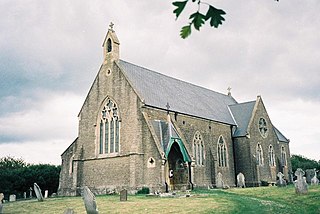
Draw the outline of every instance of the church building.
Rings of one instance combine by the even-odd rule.
[[[82,187],[87,186],[96,194],[105,194],[118,191],[124,188],[133,193],[144,187],[148,188],[152,191],[168,191],[198,188],[216,188],[218,178],[223,181],[224,186],[233,187],[237,185],[236,177],[238,173],[244,174],[246,186],[259,186],[263,183],[276,184],[277,172],[282,172],[288,181],[291,170],[289,140],[272,124],[260,95],[250,102],[239,103],[232,97],[230,91],[226,95],[186,82],[176,79],[120,59],[120,43],[111,24],[103,44],[104,60],[82,106],[78,116],[79,122],[78,136],[74,141],[62,154],[62,164],[58,195],[79,195]]]

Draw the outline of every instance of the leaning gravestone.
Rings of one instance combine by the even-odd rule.
[[[4,197],[4,194],[2,193],[0,193],[0,214],[4,212],[2,212],[3,204],[2,206],[2,201]]]
[[[315,168],[314,171],[314,176],[311,180],[311,185],[318,185],[319,183],[319,179],[317,177],[317,172],[318,172]]]
[[[128,190],[124,189],[120,191],[120,201],[127,201],[127,191]]]
[[[295,192],[298,194],[307,194],[308,192],[308,183],[307,185],[305,177],[302,176],[306,173],[300,168],[298,168],[295,173],[296,177],[297,175],[297,180],[295,182]]]
[[[14,194],[10,195],[9,196],[9,201],[12,202],[16,201],[16,195]]]
[[[277,186],[280,187],[286,187],[287,186],[286,181],[282,178],[284,177],[283,173],[279,172],[278,172],[277,176],[280,178],[277,180]]]
[[[219,188],[224,188],[224,184],[223,180],[222,175],[220,172],[217,174],[217,178],[216,187]]]
[[[245,184],[245,177],[243,173],[242,175],[241,171],[237,176],[237,187],[245,188],[246,187]]]
[[[37,197],[38,201],[42,202],[43,200],[43,195],[42,195],[40,187],[35,183],[34,184],[34,190]]]
[[[82,195],[86,210],[87,214],[98,214],[98,211],[96,203],[94,194],[93,194],[87,186],[84,186]]]

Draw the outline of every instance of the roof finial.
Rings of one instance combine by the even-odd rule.
[[[167,108],[168,113],[170,108],[169,102],[167,102],[166,106]]]
[[[109,30],[114,31],[113,29],[114,23],[110,22],[109,29]]]
[[[232,88],[230,86],[227,88],[228,92],[228,96],[231,96],[231,90]]]

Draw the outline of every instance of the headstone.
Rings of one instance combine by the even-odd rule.
[[[27,197],[27,193],[25,191],[23,194],[24,199],[28,198]]]
[[[43,200],[43,195],[42,195],[40,187],[35,183],[34,184],[34,189],[36,196],[38,200],[38,201],[42,202]]]
[[[57,195],[57,193],[52,193],[51,197],[56,197]]]
[[[120,191],[120,201],[127,201],[127,191],[128,190],[124,189]]]
[[[245,184],[245,177],[243,173],[242,175],[241,171],[237,176],[237,187],[245,188],[246,187]]]
[[[284,177],[283,173],[279,172],[278,171],[277,177],[279,177],[279,179],[277,181],[277,186],[280,187],[286,187],[287,185],[286,181],[282,178]]]
[[[10,195],[9,196],[9,201],[12,202],[16,201],[16,195],[14,194]]]
[[[74,210],[70,208],[69,208],[63,212],[65,213],[63,214],[75,214]]]
[[[29,189],[29,197],[32,198],[32,192],[33,190],[31,186]]]
[[[2,210],[3,206],[2,203],[4,196],[4,194],[2,193],[0,193],[0,213],[4,213],[2,212],[3,208]]]
[[[311,179],[312,179],[315,173],[314,169],[306,169],[305,173],[306,177],[307,184],[308,182],[310,184],[311,183]]]
[[[319,179],[317,177],[317,172],[318,172],[315,168],[314,171],[314,176],[311,180],[311,185],[318,185],[319,183]]]
[[[87,186],[84,186],[82,195],[86,210],[87,214],[98,214],[98,211],[96,203],[94,194],[93,194]]]
[[[295,192],[298,194],[307,194],[308,192],[308,184],[306,182],[306,178],[302,176],[306,173],[300,168],[298,168],[295,173],[296,177],[297,175],[297,180],[295,182]]]
[[[45,190],[45,193],[44,198],[48,198],[48,190]]]
[[[222,176],[223,175],[219,172],[217,175],[216,187],[219,188],[224,188],[224,184]]]

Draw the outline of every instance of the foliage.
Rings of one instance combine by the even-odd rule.
[[[195,29],[199,31],[201,26],[207,21],[209,21],[211,27],[219,28],[218,27],[223,24],[221,23],[226,20],[224,19],[223,15],[226,15],[226,12],[224,10],[216,8],[210,4],[206,3],[201,0],[187,0],[183,1],[175,1],[171,4],[176,7],[173,12],[176,16],[176,20],[177,19],[185,8],[188,2],[193,2],[191,3],[197,4],[197,11],[190,15],[189,18],[190,22],[185,26],[183,26],[180,32],[180,36],[184,39],[188,37],[191,33],[191,28],[193,25]],[[203,5],[206,5],[208,8],[206,13],[204,13],[200,12]],[[276,0],[274,1],[278,1],[280,0]]]
[[[210,190],[199,190],[191,192],[191,197],[182,197],[182,195],[173,198],[153,197],[147,197],[139,195],[128,195],[128,200],[125,204],[119,200],[119,195],[106,196],[106,195],[96,197],[97,205],[100,213],[179,213],[287,213],[319,213],[320,209],[319,201],[320,197],[320,186],[310,186],[308,195],[296,195],[294,185],[290,186],[281,188],[275,187],[236,188],[225,190],[220,190],[216,189]],[[36,200],[20,201],[13,203],[4,203],[4,213],[30,213],[31,210],[33,214],[41,213],[57,213],[63,213],[67,208],[71,208],[77,213],[86,213],[82,198],[80,197],[59,197],[48,199],[39,204]]]
[[[48,190],[50,194],[56,192],[59,184],[59,180],[60,166],[56,166],[47,164],[40,164],[36,165],[28,164],[23,160],[12,157],[5,157],[0,159],[0,171],[1,173],[0,192],[4,193],[6,200],[10,194],[16,194],[18,199],[23,197],[23,192],[29,192],[29,188],[32,187],[33,189],[33,184],[37,183],[43,191]]]
[[[137,194],[149,194],[150,193],[150,189],[147,187],[142,187],[142,189],[138,190]]]
[[[298,168],[300,168],[304,170],[304,171],[308,169],[312,169],[317,168],[315,169],[320,170],[320,159],[318,162],[314,160],[310,159],[307,158],[300,155],[292,155],[290,159],[291,159],[292,169],[294,173]]]

